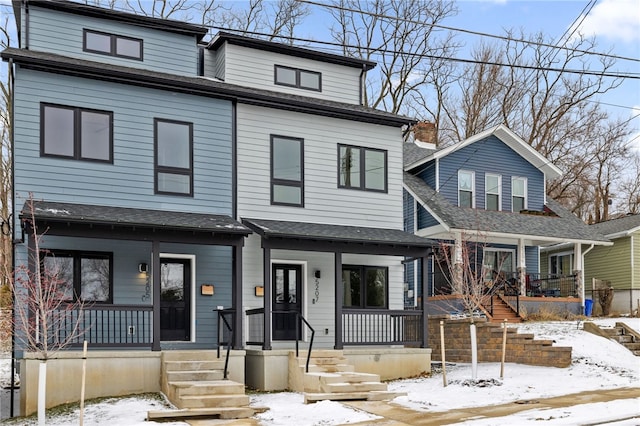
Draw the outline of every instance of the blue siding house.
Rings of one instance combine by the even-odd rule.
[[[488,317],[494,317],[492,308],[497,301],[506,302],[517,320],[520,306],[524,304],[530,312],[536,309],[541,300],[559,302],[578,313],[584,305],[584,293],[582,255],[577,255],[571,269],[564,274],[540,275],[539,248],[563,242],[574,245],[579,252],[583,244],[608,245],[606,238],[589,227],[546,194],[546,181],[560,177],[562,172],[506,127],[500,125],[445,148],[439,148],[429,141],[429,133],[422,130],[426,124],[420,123],[412,138],[404,146],[405,230],[441,241],[440,248],[428,262],[429,280],[424,287],[424,293],[433,303],[434,309],[450,310],[455,296],[455,269],[468,268],[481,285],[487,285],[487,292],[497,283],[502,285],[498,299],[487,298],[484,308]],[[407,267],[407,305],[416,304],[423,295],[420,291],[423,283],[420,276],[414,273],[413,261]],[[437,302],[447,298],[447,303]]]

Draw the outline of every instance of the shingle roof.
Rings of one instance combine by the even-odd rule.
[[[196,76],[185,76],[80,59],[44,52],[23,49],[7,48],[0,54],[4,60],[11,59],[29,68],[49,72],[61,72],[65,74],[159,89],[181,92],[197,95],[227,99],[254,105],[284,109],[294,111],[398,127],[412,123],[414,119],[358,105],[332,101],[236,85]]]
[[[640,229],[640,213],[635,215],[627,215],[623,217],[591,225],[589,226],[597,230],[606,236],[630,232]]]
[[[403,164],[406,165],[417,163],[426,158],[432,155],[436,150],[419,147],[415,143],[411,142],[403,143]]]
[[[377,244],[393,244],[417,247],[431,247],[435,242],[407,232],[393,229],[338,225],[258,219],[243,219],[244,224],[265,238],[275,237],[314,240]]]
[[[495,233],[519,235],[527,235],[547,240],[556,239],[560,242],[570,241],[606,242],[607,238],[595,229],[587,225],[557,202],[548,197],[546,206],[558,216],[539,215],[498,211],[492,211],[459,207],[454,205],[419,178],[405,171],[404,176],[404,183],[408,190],[412,193],[437,216],[444,225],[455,229],[480,231],[490,233]]]
[[[57,10],[104,19],[110,19],[133,24],[139,26],[167,31],[176,33],[196,36],[199,42],[207,33],[209,28],[185,22],[169,19],[158,18],[131,13],[64,0],[29,0],[29,6],[34,6]],[[21,19],[17,19],[18,25]]]
[[[245,226],[228,216],[213,214],[176,212],[169,211],[79,204],[41,201],[26,201],[20,215],[21,219],[31,219],[31,205],[33,205],[33,211],[36,221],[59,222],[123,226],[130,226],[152,228],[158,228],[204,232],[215,232],[219,233],[248,235],[252,232]]]

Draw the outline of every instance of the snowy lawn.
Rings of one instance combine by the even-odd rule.
[[[619,344],[583,331],[582,324],[575,321],[525,323],[518,326],[521,333],[534,333],[537,339],[553,339],[557,346],[572,346],[572,365],[567,368],[538,367],[507,363],[504,378],[500,379],[500,363],[480,363],[477,377],[484,380],[488,387],[467,386],[471,373],[470,364],[446,364],[448,385],[444,387],[440,369],[435,368],[430,377],[389,382],[389,390],[406,392],[408,396],[396,398],[394,402],[418,411],[436,412],[468,407],[477,407],[570,394],[590,390],[637,387],[639,398],[607,403],[585,404],[562,409],[544,410],[529,410],[506,417],[487,419],[469,420],[462,424],[477,426],[512,424],[567,425],[594,423],[594,419],[609,424],[623,426],[640,424],[640,359]],[[377,419],[373,415],[348,408],[337,402],[327,401],[305,405],[301,394],[284,392],[251,395],[252,405],[269,407],[268,411],[256,416],[262,426],[276,425],[287,426],[335,425],[361,422]],[[146,396],[109,399],[87,405],[85,416],[85,425],[151,425],[156,423],[144,421],[147,411],[161,408],[165,404],[163,399]],[[46,424],[54,426],[76,424],[79,413],[77,406],[64,413],[49,416]],[[600,326],[611,326],[617,321],[624,322],[640,332],[640,318],[594,319]],[[1,424],[31,425],[36,423],[34,419],[15,419]],[[636,419],[607,423],[612,418],[619,419],[627,416]],[[186,423],[175,422],[162,425],[186,425]],[[8,368],[2,372],[8,377]]]

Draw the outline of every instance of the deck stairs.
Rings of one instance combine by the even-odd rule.
[[[251,417],[263,409],[249,407],[249,396],[245,394],[245,388],[244,384],[223,378],[224,374],[224,357],[218,359],[216,351],[202,350],[176,351],[162,351],[161,364],[161,389],[166,397],[177,409],[173,410],[148,411],[147,420],[162,421],[199,418],[218,419],[239,419]]]
[[[349,364],[341,350],[312,350],[309,365],[309,371],[306,372],[307,351],[300,351],[298,358],[293,350],[289,355],[289,386],[292,390],[304,393],[304,403],[310,403],[323,400],[341,401],[346,400],[388,400],[407,394],[387,391],[387,384],[380,382],[380,375],[360,372],[356,372],[354,366]]]
[[[522,322],[522,318],[516,312],[503,298],[501,295],[495,294],[491,296],[493,304],[493,314],[491,314],[491,302],[488,301],[482,305],[490,322],[497,323],[502,323],[506,318],[509,323],[518,323]]]
[[[614,327],[607,327],[599,326],[591,322],[584,322],[584,330],[615,341],[629,349],[635,356],[640,356],[640,334],[625,324],[620,322],[615,323]]]

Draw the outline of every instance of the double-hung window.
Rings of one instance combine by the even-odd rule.
[[[41,255],[43,272],[41,279],[46,282],[42,284],[57,286],[61,300],[74,301],[81,300],[86,302],[107,303],[112,303],[112,282],[113,260],[112,253],[51,250],[44,250]]]
[[[120,57],[131,59],[142,60],[143,56],[143,41],[140,39],[92,30],[84,29],[83,36],[83,50],[88,52]]]
[[[571,275],[573,272],[573,253],[566,252],[568,253],[562,253],[554,254],[549,256],[549,270],[550,274],[560,276]]]
[[[308,90],[321,91],[321,73],[319,72],[312,71],[289,67],[279,65],[275,65],[274,78],[275,84],[280,85],[294,87]]]
[[[344,265],[342,271],[343,295],[343,306],[346,308],[386,308],[388,305],[388,268],[384,267],[349,265]]]
[[[271,135],[271,204],[298,206],[304,206],[304,143],[303,139]]]
[[[512,177],[512,212],[518,212],[527,209],[527,179],[524,177]]]
[[[485,208],[487,210],[492,210],[497,211],[501,210],[501,176],[493,174],[485,174],[485,193],[486,191]]]
[[[193,123],[161,119],[154,119],[155,148],[155,192],[159,194],[167,194],[193,196]]]
[[[385,192],[387,191],[387,151],[383,150],[346,145],[338,145],[338,187],[345,188]]]
[[[506,279],[512,278],[515,264],[515,251],[507,249],[483,248],[483,264],[485,280],[489,281],[497,279],[499,277]]]
[[[41,155],[90,161],[113,162],[113,112],[42,103],[41,108]]]
[[[475,207],[475,174],[473,171],[459,170],[458,173],[458,205],[461,207],[467,207],[471,208]]]

